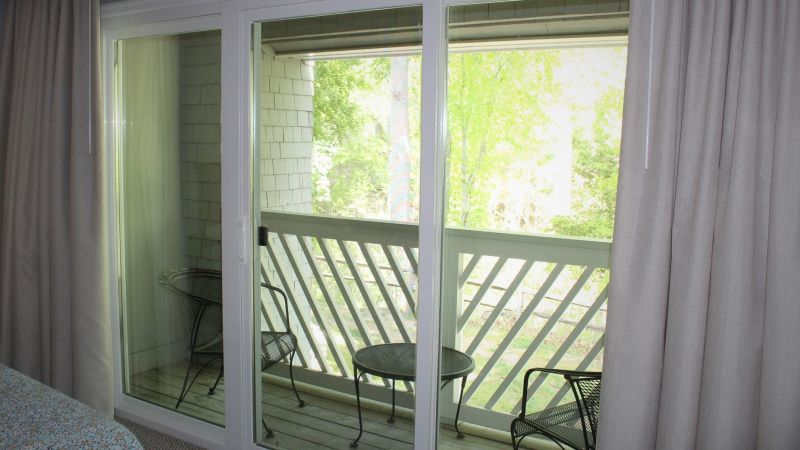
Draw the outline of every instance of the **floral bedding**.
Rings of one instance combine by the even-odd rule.
[[[122,425],[92,409],[88,406],[26,376],[0,363],[0,448],[5,449],[142,449],[141,445],[134,435]]]

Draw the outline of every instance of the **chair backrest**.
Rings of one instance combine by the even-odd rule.
[[[582,424],[585,430],[591,432],[585,434],[586,448],[595,448],[595,442],[596,436],[600,403],[601,379],[601,375],[588,376],[568,377],[570,383],[577,402],[581,410],[581,416]]]
[[[277,287],[270,284],[268,280],[265,282],[261,282],[261,286],[272,292],[270,295],[278,294],[282,298],[284,306],[286,329],[287,332],[291,332],[290,315],[289,304],[287,294],[281,289]],[[267,312],[264,304],[262,300],[261,305],[261,311],[262,315],[266,316]]]

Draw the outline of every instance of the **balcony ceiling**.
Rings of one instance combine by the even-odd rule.
[[[578,37],[625,35],[628,28],[628,1],[614,1],[578,0],[570,3],[539,0],[450,7],[450,42],[462,44],[508,41],[510,45],[515,41]],[[279,56],[307,56],[329,52],[361,51],[371,49],[412,48],[421,46],[422,7],[401,8],[266,22],[262,26],[263,42],[268,43]]]

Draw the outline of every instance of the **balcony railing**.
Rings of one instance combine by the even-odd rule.
[[[522,377],[526,368],[533,366],[599,369],[602,357],[610,242],[455,228],[446,228],[443,259],[442,302],[442,343],[470,354],[477,363],[465,389],[466,420],[506,429],[508,415],[519,412]],[[262,260],[262,276],[290,292],[293,324],[300,341],[299,364],[312,371],[340,377],[352,377],[351,353],[363,346],[389,342],[413,342],[416,335],[418,227],[413,224],[325,217],[302,214],[264,211],[261,218],[271,232],[270,244]],[[537,378],[529,391],[534,403],[543,406],[564,401],[567,390]],[[286,313],[277,299],[264,293],[262,304],[267,328],[283,322]],[[372,383],[389,383],[378,378]]]

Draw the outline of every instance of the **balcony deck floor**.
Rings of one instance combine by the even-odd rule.
[[[358,433],[357,410],[351,405],[301,391],[301,397],[306,401],[306,407],[299,408],[291,389],[264,381],[263,387],[263,410],[266,422],[275,432],[274,438],[263,438],[262,443],[293,450],[318,449],[350,449],[349,445]],[[170,409],[174,408],[182,383],[186,365],[186,361],[136,374],[131,377],[131,394],[138,398]],[[389,424],[385,413],[363,408],[364,432],[358,450],[396,449],[413,449],[413,424],[411,420],[398,417],[393,424]],[[222,425],[224,421],[224,376],[215,395],[207,395],[207,389],[213,382],[217,368],[205,370],[194,384],[179,410],[185,413],[209,422]],[[440,433],[439,449],[470,449],[507,450],[510,445],[468,434],[463,440],[457,439],[451,427],[444,427]]]

